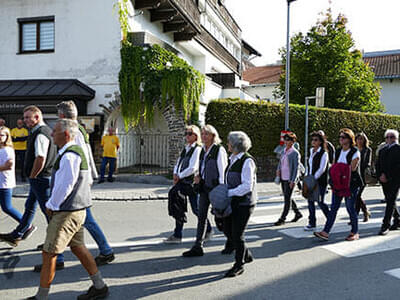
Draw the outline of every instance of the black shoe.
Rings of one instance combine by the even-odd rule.
[[[37,229],[37,227],[33,225],[31,225],[28,230],[25,231],[21,238],[21,240],[25,240],[29,238]]]
[[[107,181],[110,182],[114,182],[115,180],[115,178],[108,178]]]
[[[98,182],[98,184],[104,183],[106,181],[104,179],[100,179]]]
[[[379,235],[382,235],[383,236],[388,234],[389,232],[389,228],[381,228],[380,232],[379,230]]]
[[[296,222],[303,217],[301,213],[297,213],[293,219],[292,218],[291,222]]]
[[[99,266],[105,265],[113,261],[114,261],[115,258],[114,253],[112,253],[108,255],[101,255],[103,254],[98,255],[95,259],[96,265]]]
[[[91,300],[102,299],[106,298],[109,294],[109,290],[106,284],[102,289],[97,289],[93,286],[90,287],[87,293],[80,295],[77,298],[77,300]]]
[[[222,255],[229,255],[233,253],[234,252],[234,248],[230,247],[225,247],[221,252]]]
[[[44,244],[41,244],[37,246],[36,250],[41,251],[43,250]]]
[[[56,270],[63,270],[64,268],[64,262],[57,262],[56,265]],[[38,264],[40,265],[35,265],[33,271],[34,272],[40,273],[42,269],[42,264]]]
[[[386,203],[386,200],[384,199],[379,202],[383,203]]]
[[[183,253],[182,255],[185,257],[190,257],[203,256],[204,254],[202,247],[196,246],[195,246],[190,249],[190,250]]]
[[[0,241],[4,242],[8,244],[13,247],[16,247],[18,244],[20,240],[21,239],[17,239],[13,238],[11,233],[7,234],[0,234]]]
[[[274,226],[280,226],[285,224],[285,221],[281,219],[278,220],[278,221],[274,223]]]
[[[242,265],[239,265],[241,266],[235,264],[229,271],[225,273],[224,277],[235,277],[241,275],[244,271],[244,269]]]
[[[394,224],[390,226],[389,230],[391,231],[398,230],[400,229],[400,224],[398,223],[394,223]]]
[[[28,298],[25,299],[28,300],[37,300],[36,296],[32,296]]]

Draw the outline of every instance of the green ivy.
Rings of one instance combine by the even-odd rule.
[[[175,105],[176,112],[182,111],[186,122],[190,120],[193,124],[198,121],[198,112],[200,97],[204,90],[205,79],[203,75],[192,67],[185,61],[173,53],[157,45],[145,47],[135,46],[128,41],[123,41],[121,49],[121,69],[119,74],[119,78],[121,97],[121,109],[126,128],[130,126],[136,126],[141,119],[148,123],[152,123],[154,115],[154,108],[157,106],[162,109],[171,104]]]

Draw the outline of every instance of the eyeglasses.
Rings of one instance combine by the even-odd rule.
[[[312,138],[311,141],[321,141],[317,138]]]
[[[386,139],[395,139],[396,137],[392,135],[388,135],[387,137],[386,135]]]
[[[7,136],[7,134],[0,134],[0,136]]]
[[[346,139],[349,138],[345,135],[339,135],[339,139]]]
[[[195,133],[188,131],[186,133],[185,131],[185,136],[191,136]]]

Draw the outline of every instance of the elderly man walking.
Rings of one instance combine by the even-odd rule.
[[[71,249],[72,253],[78,258],[90,276],[93,282],[93,286],[89,289],[87,293],[78,296],[78,300],[91,299],[101,299],[108,296],[108,287],[104,282],[100,273],[97,268],[95,261],[91,254],[85,246],[84,241],[83,225],[86,217],[86,208],[91,206],[90,184],[91,178],[88,168],[88,165],[82,148],[74,143],[74,139],[78,132],[78,126],[75,121],[66,119],[60,119],[56,124],[52,133],[54,142],[60,149],[52,171],[51,184],[51,196],[49,200],[46,204],[46,211],[50,220],[48,227],[42,254],[43,262],[40,279],[40,286],[36,295],[27,299],[47,300],[50,286],[55,276],[56,266],[56,256],[64,251],[68,245]]]

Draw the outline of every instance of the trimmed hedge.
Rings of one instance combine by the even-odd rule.
[[[215,126],[224,142],[226,144],[226,138],[229,132],[235,130],[240,130],[246,132],[252,140],[253,148],[250,150],[253,156],[265,156],[272,155],[274,148],[279,144],[280,132],[284,127],[284,114],[285,108],[283,104],[259,103],[246,101],[219,99],[209,103],[206,114],[206,123]],[[384,139],[383,136],[386,129],[391,128],[400,129],[400,116],[389,115],[378,113],[364,113],[334,109],[322,108],[316,108],[310,105],[309,110],[309,132],[322,129],[334,145],[338,147],[338,135],[341,128],[347,127],[351,129],[356,133],[361,131],[366,133],[371,142],[371,146],[374,150]],[[304,150],[305,112],[305,106],[295,105],[290,105],[289,116],[290,129],[296,133],[303,153]]]

